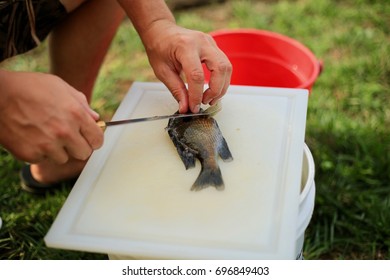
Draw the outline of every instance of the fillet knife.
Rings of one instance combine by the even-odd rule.
[[[106,122],[104,121],[98,121],[97,124],[99,127],[104,128],[110,126],[126,124],[133,123],[143,122],[148,121],[152,121],[170,118],[178,118],[189,117],[200,116],[209,115],[209,113],[205,112],[200,113],[182,114],[170,115],[156,116],[139,118],[110,121]]]
[[[106,122],[101,120],[97,121],[97,125],[101,128],[104,129],[109,126],[119,125],[133,123],[143,122],[148,121],[152,121],[171,118],[196,117],[194,116],[197,116],[214,115],[222,109],[221,103],[219,102],[213,106],[208,107],[207,109],[198,113],[175,114],[171,115],[154,116],[150,117],[146,117],[130,119],[126,119]]]

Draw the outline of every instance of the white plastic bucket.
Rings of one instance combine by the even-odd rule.
[[[300,198],[298,219],[297,228],[296,251],[296,259],[303,259],[302,250],[303,252],[304,237],[305,231],[309,224],[314,210],[315,198],[315,180],[314,182],[315,168],[314,161],[311,153],[306,143],[304,147],[303,160]]]
[[[305,143],[303,154],[302,172],[301,183],[301,189],[299,205],[299,210],[297,228],[296,235],[297,233],[296,246],[296,260],[303,259],[303,253],[304,235],[305,231],[308,226],[312,216],[314,208],[315,200],[315,184],[314,180],[315,168],[314,161],[311,153],[307,145]],[[137,257],[120,255],[109,254],[108,257],[112,260],[137,259]]]

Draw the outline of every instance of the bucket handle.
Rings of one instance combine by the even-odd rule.
[[[318,76],[319,75],[323,72],[324,64],[323,60],[322,59],[318,60],[319,70]]]

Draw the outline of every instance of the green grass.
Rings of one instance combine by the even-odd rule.
[[[304,252],[306,259],[390,259],[390,83],[390,5],[388,1],[350,0],[341,1],[321,0],[269,1],[232,1],[207,7],[175,12],[176,18],[181,25],[209,32],[216,29],[246,27],[271,30],[295,38],[310,48],[324,64],[324,70],[313,88],[309,103],[306,133],[306,141],[313,154],[316,165],[316,202],[314,214],[306,233]],[[42,240],[70,191],[65,189],[43,198],[32,196],[20,191],[18,173],[21,163],[12,158],[6,151],[0,151],[0,215],[3,220],[3,227],[0,231],[0,259],[105,259],[105,255],[51,249],[46,247]],[[117,35],[99,77],[95,90],[95,95],[92,105],[105,117],[112,115],[132,81],[156,81],[148,62],[139,39],[129,23],[125,21]],[[29,55],[22,56],[7,63],[4,67],[19,70],[47,71],[46,45],[43,45]]]

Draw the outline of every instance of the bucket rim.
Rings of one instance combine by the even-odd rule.
[[[230,29],[223,29],[215,30],[208,33],[214,39],[219,36],[244,34],[249,35],[257,35],[270,37],[279,40],[283,41],[302,51],[309,59],[312,63],[313,67],[313,71],[310,75],[308,79],[298,86],[297,88],[305,88],[310,89],[320,74],[322,66],[321,67],[321,62],[314,54],[311,50],[302,43],[295,39],[290,37],[283,34],[268,30],[251,28],[234,28]]]
[[[313,157],[309,148],[305,142],[304,144],[304,155],[305,155],[308,162],[308,169],[307,176],[303,190],[301,191],[299,200],[300,204],[301,204],[308,194],[312,185],[313,181],[314,183],[315,171],[315,165]]]

